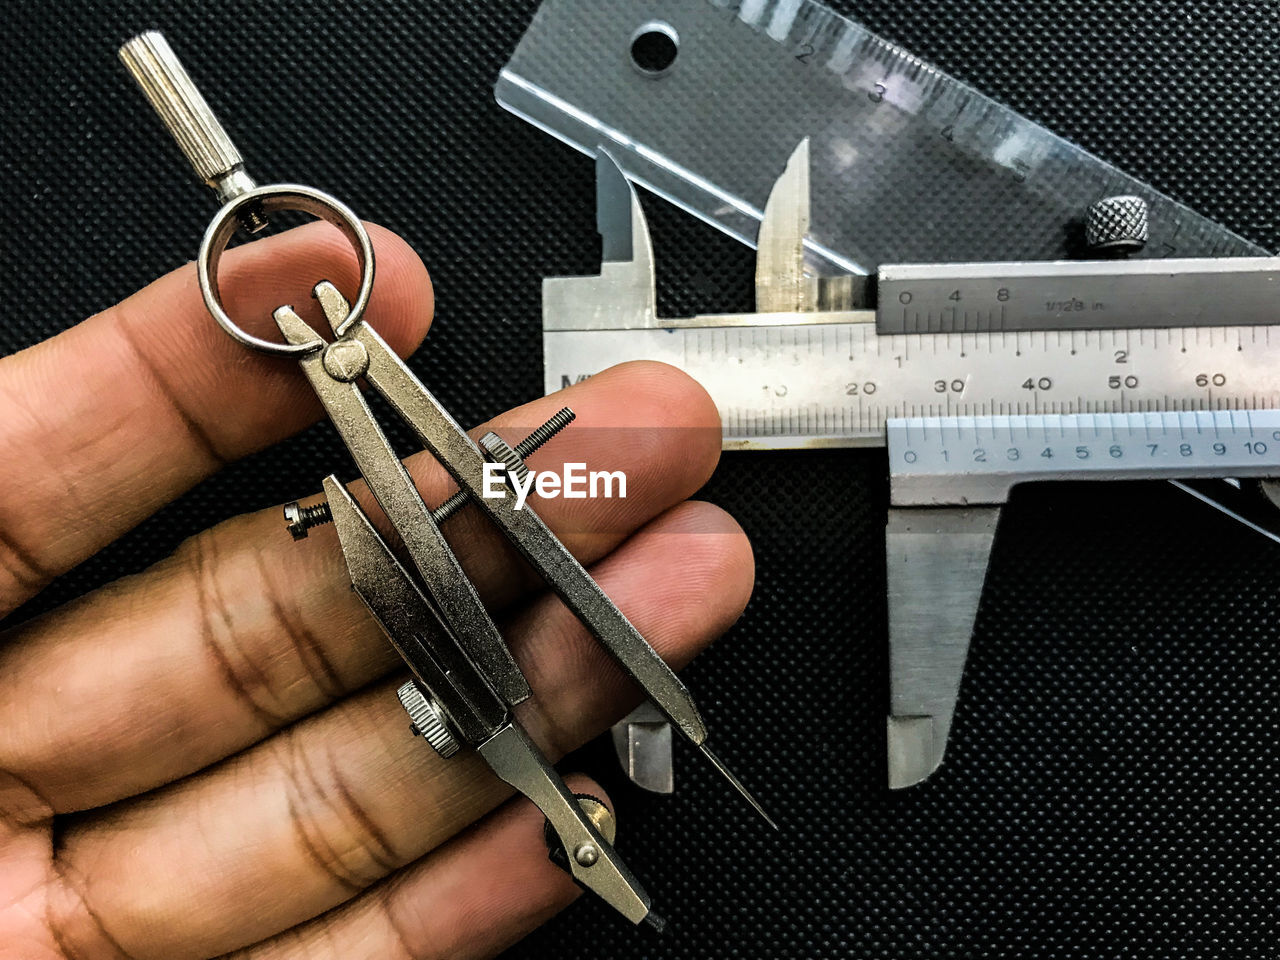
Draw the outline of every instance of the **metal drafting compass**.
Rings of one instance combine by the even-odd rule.
[[[574,418],[566,408],[515,448],[490,433],[477,445],[363,318],[373,286],[374,250],[362,222],[340,201],[313,188],[290,185],[255,186],[231,142],[161,35],[148,32],[126,43],[119,54],[203,180],[215,189],[224,204],[205,234],[197,263],[201,290],[210,313],[229,334],[252,350],[295,359],[333,422],[403,548],[403,561],[343,484],[332,474],[323,481],[328,505],[285,508],[294,536],[305,536],[308,528],[331,519],[337,531],[352,583],[413,674],[398,692],[414,727],[444,758],[465,746],[475,749],[499,777],[532,800],[545,815],[565,866],[579,884],[593,891],[633,922],[652,921],[649,896],[613,848],[611,819],[600,803],[575,797],[512,714],[512,708],[532,695],[528,683],[439,528],[466,502],[478,506],[677,729],[699,747],[763,816],[760,806],[706,747],[707,729],[688,690],[531,508],[516,509],[514,499],[483,496],[485,463],[500,462],[511,471],[524,471],[524,457]],[[284,342],[262,339],[243,330],[224,310],[218,284],[218,260],[236,229],[259,230],[274,210],[299,209],[335,224],[353,245],[362,274],[354,303],[325,280],[314,288],[334,338],[328,342],[285,305],[273,313]],[[382,396],[457,483],[458,493],[434,510],[427,507],[360,391],[362,382]]]

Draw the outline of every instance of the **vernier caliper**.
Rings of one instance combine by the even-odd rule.
[[[809,216],[808,143],[799,145],[769,196],[759,230],[756,281],[757,313],[662,319],[656,315],[652,248],[638,199],[605,150],[598,155],[598,227],[604,239],[601,275],[544,281],[544,347],[547,392],[625,359],[660,359],[686,370],[708,389],[721,412],[726,449],[888,445],[892,504],[887,533],[891,707],[887,733],[890,786],[909,786],[935,770],[943,757],[998,515],[1011,485],[1034,479],[1169,478],[1198,498],[1257,528],[1266,527],[1276,490],[1253,491],[1225,480],[1280,475],[1280,260],[1261,258],[885,265],[875,277],[815,276],[807,264],[805,242]],[[1092,211],[1097,248],[1139,242],[1143,208],[1121,197]],[[659,784],[666,781],[637,758],[657,737],[649,715],[614,732],[625,765]]]
[[[613,848],[610,814],[598,801],[574,797],[511,712],[532,694],[525,678],[439,527],[465,503],[474,504],[504,535],[678,730],[710,758],[753,805],[759,806],[706,747],[707,728],[684,685],[531,508],[517,508],[514,498],[483,496],[486,462],[503,463],[509,476],[524,471],[524,456],[574,418],[566,408],[514,449],[491,433],[477,445],[362,317],[374,284],[373,246],[361,221],[340,201],[313,188],[291,185],[257,186],[245,171],[240,156],[161,35],[148,32],[126,43],[119,54],[202,178],[224,203],[205,234],[197,261],[201,292],[214,319],[237,341],[264,354],[294,358],[311,384],[400,542],[409,564],[403,563],[344,484],[332,475],[323,480],[327,505],[285,508],[295,537],[331,518],[336,528],[353,585],[413,674],[399,694],[415,729],[445,758],[464,745],[475,748],[498,776],[532,800],[544,814],[559,844],[552,857],[632,922],[654,921],[648,895]],[[259,229],[273,211],[299,209],[335,224],[352,243],[361,269],[361,284],[352,304],[327,280],[314,287],[334,339],[326,341],[287,305],[273,312],[284,342],[262,339],[243,330],[225,311],[218,284],[218,261],[237,228]],[[434,511],[428,508],[365,401],[361,381],[384,398],[458,485],[458,492]]]

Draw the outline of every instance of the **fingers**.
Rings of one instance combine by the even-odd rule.
[[[396,868],[423,855],[497,804],[510,793],[473,753],[443,761],[410,733],[394,694],[395,680],[359,693],[201,775],[114,808],[66,831],[58,860],[78,898],[67,899],[57,912],[70,941],[92,956],[98,923],[135,959],[207,956],[263,939],[343,903]],[[747,540],[724,513],[707,504],[689,503],[653,522],[592,569],[596,578],[663,656],[676,666],[688,660],[738,617],[750,591],[752,567]],[[521,661],[529,664],[536,708],[522,714],[532,735],[554,755],[583,741],[635,704],[637,694],[559,601],[545,596],[522,615],[508,634]],[[245,890],[271,891],[246,909]]]
[[[232,955],[228,960],[382,960],[393,955],[409,958],[448,957],[452,960],[478,960],[494,956],[537,928],[581,895],[568,874],[551,863],[543,838],[543,816],[531,802],[523,798],[507,803],[484,820],[387,881],[368,890],[349,903],[270,940]],[[565,778],[570,790],[610,803],[598,784],[580,776]]]
[[[284,529],[278,508],[235,519],[187,543],[171,560],[25,626],[0,651],[0,676],[6,677],[6,697],[0,700],[0,769],[16,775],[30,790],[0,786],[0,807],[23,819],[101,805],[186,775],[245,747],[398,666],[387,640],[353,593],[334,530],[323,526],[296,545]],[[719,430],[715,407],[696,383],[672,367],[630,363],[504,415],[495,426],[514,437],[507,424],[536,424],[567,402],[580,414],[577,422],[534,460],[567,458],[626,472],[631,482],[626,499],[544,501],[536,509],[581,560],[590,563],[657,514],[688,497],[707,480],[719,456]],[[527,579],[526,569],[482,520],[463,530],[470,507],[444,527],[482,595],[492,606],[510,602]],[[423,455],[410,459],[411,471],[428,504],[443,501],[453,486],[435,460]]]
[[[285,437],[318,417],[319,407],[293,362],[265,358],[240,346],[218,328],[203,306],[193,264],[186,264],[131,297],[46,342],[0,360],[0,488],[24,493],[0,501],[0,616],[223,464]],[[284,302],[310,309],[310,288],[323,277],[350,291],[359,283],[354,259],[343,236],[327,224],[315,224],[233,249],[225,256],[221,283],[229,313],[250,331],[269,338],[276,336],[269,313]],[[400,353],[408,353],[422,340],[432,317],[433,296],[426,270],[411,249],[391,232],[370,225],[377,261],[377,281],[367,317]]]

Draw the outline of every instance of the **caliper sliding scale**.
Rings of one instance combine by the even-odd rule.
[[[890,786],[907,787],[935,770],[943,755],[1000,504],[1016,482],[1035,479],[1234,478],[1280,476],[1280,328],[1274,304],[1280,301],[1280,266],[1270,258],[907,265],[886,265],[866,291],[859,277],[810,277],[804,258],[809,206],[808,141],[801,142],[770,194],[759,230],[756,281],[757,312],[665,320],[657,316],[652,248],[640,203],[623,173],[603,148],[597,158],[598,228],[604,244],[600,276],[544,280],[545,388],[550,393],[620,361],[646,359],[669,362],[700,380],[718,404],[727,449],[889,445],[892,503],[887,535],[892,711],[888,727]],[[1195,488],[1195,495],[1224,510],[1220,495]],[[876,309],[855,308],[870,293]]]
[[[887,729],[889,786],[908,787],[928,777],[942,762],[1000,511],[1014,485],[1033,480],[1117,480],[1166,478],[1199,499],[1207,496],[1189,482],[1204,478],[1264,478],[1280,476],[1280,411],[1199,410],[1182,412],[892,418],[886,427],[890,470],[890,504],[886,537],[891,693],[891,709]]]

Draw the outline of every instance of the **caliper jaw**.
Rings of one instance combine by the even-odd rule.
[[[659,329],[672,324],[657,317],[654,257],[648,227],[636,191],[607,149],[601,145],[596,156],[597,194],[597,228],[602,240],[601,272],[593,276],[544,278],[543,285],[543,328],[545,332]],[[779,315],[853,310],[866,296],[866,277],[845,275],[820,275],[824,261],[806,246],[811,206],[809,140],[805,139],[798,144],[771,190],[759,229],[755,281],[757,313]],[[674,785],[671,752],[671,730],[647,703],[612,728],[618,758],[634,783],[653,792],[671,793]]]
[[[655,274],[652,246],[646,221],[637,194],[607,150],[601,147],[596,159],[597,185],[597,229],[602,239],[601,273],[595,276],[551,277],[543,279],[543,331],[564,330],[648,329],[657,327]]]
[[[890,508],[886,534],[891,701],[887,726],[889,788],[898,789],[921,782],[940,766],[944,754],[999,516],[999,506]]]

